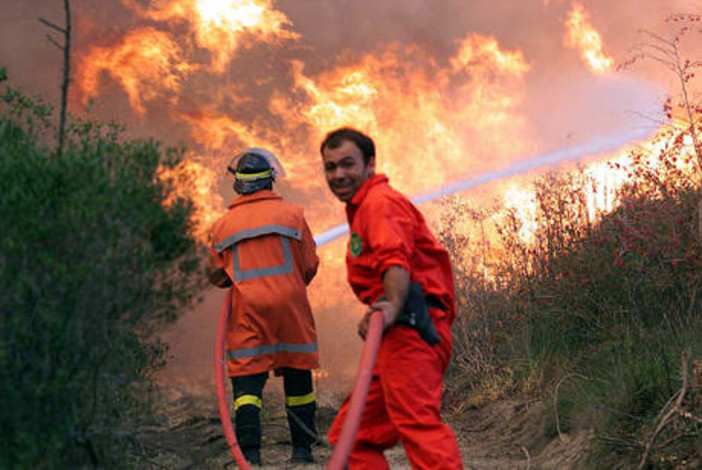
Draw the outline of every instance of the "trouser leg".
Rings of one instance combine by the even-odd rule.
[[[285,368],[283,371],[285,398],[286,409],[293,447],[310,450],[311,446],[317,439],[317,431],[315,422],[316,406],[316,400],[313,388],[311,371],[291,368]]]
[[[383,452],[397,443],[398,434],[388,417],[385,407],[382,388],[378,376],[374,375],[371,381],[358,432],[350,454],[348,464],[350,469],[366,469],[381,470],[390,468]],[[350,394],[342,405],[329,431],[328,437],[333,446],[336,446],[340,438],[344,422],[347,418],[350,402]]]
[[[436,328],[442,336],[442,341],[434,347],[427,345],[414,331],[404,327],[391,328],[385,335],[378,360],[378,367],[381,372],[380,377],[388,415],[399,435],[413,469],[461,469],[462,465],[460,453],[452,430],[441,418],[440,410],[443,375],[450,353],[451,345],[450,331],[447,324],[439,322]]]
[[[236,437],[242,451],[245,455],[250,452],[260,450],[261,444],[261,435],[260,414],[262,403],[262,392],[268,376],[268,372],[263,373],[232,378],[234,394],[235,425]]]

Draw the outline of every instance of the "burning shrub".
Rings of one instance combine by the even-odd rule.
[[[587,178],[580,172],[543,176],[535,185],[536,228],[528,239],[522,235],[523,222],[514,210],[502,211],[491,245],[454,232],[462,221],[487,222],[453,202],[444,217],[443,241],[452,253],[457,281],[459,313],[454,329],[455,355],[447,380],[448,401],[452,404],[473,404],[515,392],[555,393],[556,405],[549,416],[554,434],[579,426],[594,427],[605,438],[594,457],[598,466],[612,467],[618,461],[635,462],[643,453],[643,443],[656,426],[659,412],[681,388],[687,369],[680,364],[680,354],[687,349],[697,359],[702,353],[702,304],[700,300],[702,253],[698,229],[700,183],[688,129],[672,128],[660,133],[652,151],[632,151],[628,182],[619,190],[614,211],[594,214],[588,209]],[[682,459],[694,453],[694,436],[699,434],[699,417],[685,418],[689,405],[698,399],[689,391],[672,425],[662,431],[661,440],[671,446],[655,456],[662,462],[670,454]]]

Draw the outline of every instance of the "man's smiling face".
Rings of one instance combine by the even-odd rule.
[[[341,201],[349,203],[353,197],[366,179],[372,176],[375,170],[375,158],[371,157],[368,163],[365,163],[363,154],[360,148],[353,142],[349,140],[344,140],[338,147],[334,148],[325,147],[322,152],[322,157],[326,179],[331,190]]]

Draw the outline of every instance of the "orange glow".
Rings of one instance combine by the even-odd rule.
[[[342,206],[329,196],[321,171],[317,147],[326,132],[340,126],[350,125],[370,134],[376,140],[378,170],[390,175],[393,186],[411,196],[461,178],[501,167],[515,155],[528,154],[538,145],[521,109],[525,96],[525,82],[531,67],[520,50],[505,50],[495,38],[472,33],[457,41],[452,54],[442,61],[420,45],[387,44],[360,56],[345,51],[335,66],[311,73],[302,61],[288,61],[291,88],[274,92],[262,107],[276,119],[275,126],[257,117],[244,117],[238,113],[244,91],[229,83],[223,84],[207,103],[188,111],[176,110],[171,116],[190,127],[191,139],[206,151],[209,164],[186,162],[159,175],[180,187],[194,199],[196,204],[196,231],[201,237],[224,207],[214,187],[224,161],[238,148],[253,146],[267,147],[279,156],[288,174],[286,184],[305,199],[306,214],[315,233],[338,224],[343,220]],[[177,43],[174,34],[150,26],[131,30],[116,45],[95,47],[82,57],[79,81],[85,97],[97,96],[101,72],[106,72],[123,86],[136,113],[145,114],[144,102],[164,98],[174,103],[180,99],[181,81],[196,70],[213,79],[229,66],[237,51],[248,44],[296,39],[297,35],[285,29],[291,24],[286,15],[274,9],[272,0],[153,0],[147,9],[134,0],[122,2],[141,16],[173,30],[176,26],[189,32]],[[565,45],[577,49],[590,69],[597,74],[607,71],[614,62],[602,52],[602,41],[581,4],[574,2],[566,23]],[[519,235],[526,241],[532,239],[536,230],[534,194],[523,180],[512,180],[503,194],[506,207],[515,210],[523,224]],[[623,181],[606,167],[592,164],[587,173],[594,181],[587,205],[591,214],[614,208],[614,194]],[[343,246],[329,259],[323,259],[329,269],[343,270]],[[210,51],[210,65],[191,62],[196,47]],[[321,295],[316,303],[327,304],[328,298]],[[424,212],[438,211],[435,206],[425,206]],[[324,284],[342,282],[335,279],[318,282]]]
[[[123,3],[141,15],[156,21],[171,23],[179,21],[188,23],[194,35],[197,46],[211,52],[211,72],[223,73],[236,52],[249,41],[275,43],[283,40],[296,39],[299,35],[285,28],[291,25],[290,20],[281,12],[274,9],[271,0],[155,0],[148,9],[141,6],[134,0],[123,0]]]
[[[126,33],[114,44],[93,47],[79,58],[77,82],[84,102],[98,94],[99,80],[102,72],[106,72],[123,87],[129,98],[130,104],[137,114],[145,114],[144,102],[166,97],[171,103],[177,102],[182,80],[193,71],[204,68],[202,64],[195,63],[192,57],[196,47],[208,50],[211,55],[211,65],[206,71],[210,73],[222,73],[240,48],[249,43],[258,42],[272,43],[299,37],[295,33],[282,28],[291,24],[286,16],[273,8],[271,0],[155,0],[148,9],[134,0],[123,0],[123,3],[141,16],[163,24],[158,29],[150,26],[135,29]],[[176,34],[174,30],[180,24],[187,24],[191,34]]]
[[[95,46],[81,57],[76,79],[84,102],[88,99],[97,96],[102,72],[108,74],[122,86],[127,94],[132,108],[139,114],[145,113],[144,102],[164,97],[172,103],[177,102],[182,79],[198,67],[184,61],[180,46],[166,33],[150,27],[132,30],[124,36],[119,43],[111,46]]]
[[[287,93],[274,93],[268,103],[268,111],[281,122],[275,127],[216,109],[218,100],[239,101],[230,93],[220,90],[211,104],[198,110],[174,115],[190,126],[192,139],[209,152],[230,154],[236,147],[257,146],[269,148],[281,158],[287,173],[286,183],[296,190],[309,195],[305,202],[308,219],[316,233],[343,222],[343,209],[328,193],[322,173],[317,147],[326,132],[347,124],[369,133],[376,140],[379,171],[389,173],[393,186],[411,195],[465,175],[490,169],[532,145],[531,133],[520,111],[524,90],[524,79],[529,67],[520,51],[504,51],[494,38],[470,35],[457,45],[455,56],[443,64],[438,63],[427,52],[416,46],[389,45],[378,53],[348,58],[341,66],[316,74],[307,74],[303,62],[291,62],[290,70],[294,88]],[[222,167],[224,158],[218,157],[211,162]]]
[[[502,51],[497,41],[491,37],[486,37],[476,34],[471,34],[462,41],[460,49],[456,55],[451,59],[451,64],[454,70],[463,70],[480,71],[484,76],[486,71],[490,73],[497,72],[507,73],[512,76],[519,77],[523,77],[529,69],[521,51]]]
[[[479,171],[500,160],[519,152],[531,143],[530,132],[518,110],[523,100],[524,77],[528,67],[520,51],[502,51],[494,39],[470,34],[461,43],[448,64],[440,64],[424,50],[416,46],[389,45],[379,52],[344,61],[342,66],[313,76],[307,74],[302,63],[293,63],[293,73],[297,89],[294,98],[279,95],[270,103],[271,112],[279,113],[289,129],[304,123],[311,131],[309,148],[315,149],[327,131],[346,125],[358,128],[374,137],[378,154],[378,171],[391,174],[393,186],[413,194],[435,187],[441,182],[453,180],[460,174]],[[292,173],[302,180],[312,180],[319,177],[319,163],[316,158],[294,161]],[[491,158],[488,165],[479,161],[481,155]],[[290,142],[293,147],[300,145]]]
[[[587,102],[592,90],[568,79],[574,65],[582,73],[606,76],[582,81],[590,88],[613,79],[608,74],[627,31],[606,33],[608,50],[581,0],[540,0],[528,8],[543,10],[513,20],[528,7],[454,7],[469,19],[464,25],[459,15],[423,28],[417,16],[427,5],[411,5],[390,23],[382,24],[391,7],[369,8],[367,14],[379,14],[371,26],[351,23],[366,13],[353,2],[320,2],[316,7],[300,6],[313,2],[277,2],[273,0],[121,0],[129,15],[129,24],[108,41],[79,43],[74,79],[83,102],[122,88],[136,117],[129,125],[139,135],[151,135],[193,147],[197,153],[174,167],[159,167],[156,178],[166,187],[168,206],[185,197],[193,202],[192,234],[206,246],[208,230],[237,194],[221,183],[227,161],[243,147],[264,147],[276,153],[288,175],[273,186],[287,201],[301,205],[315,235],[345,222],[344,205],[333,198],[326,185],[318,148],[326,132],[347,125],[369,134],[376,142],[378,171],[388,174],[392,186],[409,197],[512,166],[518,158],[573,144],[605,127],[596,121],[604,113],[594,101],[618,98],[606,88]],[[455,267],[486,281],[500,282],[498,265],[520,255],[499,242],[499,226],[507,209],[518,219],[516,240],[528,250],[539,247],[548,220],[539,214],[533,180],[524,175],[494,182],[466,195],[466,206],[477,208],[473,213],[457,210],[447,232],[463,236],[464,244],[453,250]],[[344,357],[346,345],[358,345],[352,323],[367,310],[354,296],[345,275],[346,236],[318,250],[321,268],[307,291],[320,329],[320,342],[328,341],[328,357]],[[584,167],[583,190],[575,216],[594,222],[618,206],[617,192],[629,180],[632,161],[625,149]],[[419,207],[435,234],[446,205],[428,202]],[[326,320],[335,333],[345,320],[346,339],[322,333]],[[495,36],[470,32],[473,25],[487,32],[502,15],[506,21],[495,26]],[[303,38],[289,18],[301,18],[310,14],[297,26],[315,30]],[[632,123],[608,114],[614,132]],[[654,94],[646,84],[635,83],[632,94]],[[491,11],[484,23],[466,12]],[[638,144],[657,152],[654,139]],[[333,382],[338,371],[323,363]],[[327,380],[327,371],[319,370],[314,379]],[[436,7],[437,16],[450,11],[453,7]],[[355,360],[344,365],[355,374]],[[559,61],[562,54],[570,56],[570,63]]]
[[[611,69],[614,61],[603,52],[603,46],[601,37],[597,30],[590,24],[589,17],[583,6],[579,3],[573,1],[573,7],[565,24],[567,29],[563,42],[568,47],[578,50],[582,59],[588,67],[593,73],[600,74],[604,73]]]
[[[521,240],[526,243],[530,243],[534,242],[536,232],[538,228],[538,222],[536,218],[537,209],[535,195],[533,189],[522,182],[521,184],[515,181],[509,183],[507,188],[502,194],[502,198],[505,209],[511,210],[519,221],[521,225],[518,234]]]
[[[207,235],[209,227],[222,215],[223,202],[215,187],[218,179],[216,172],[197,162],[190,160],[184,160],[173,167],[160,166],[157,170],[156,175],[157,180],[166,187],[167,195],[163,203],[168,207],[176,203],[180,199],[191,200],[194,206],[192,234],[202,243],[207,244]]]
[[[288,18],[280,12],[273,9],[270,0],[195,0],[195,10],[197,14],[196,36],[199,46],[211,51],[213,55],[212,65],[215,71],[222,73],[230,61],[233,54],[240,46],[242,32],[255,36],[257,42],[273,42],[278,40],[296,38],[298,35],[282,28],[290,23]]]
[[[591,222],[597,222],[603,215],[613,212],[619,205],[619,192],[625,184],[634,182],[636,177],[632,173],[633,160],[630,152],[635,146],[628,146],[603,159],[589,163],[582,168],[582,176],[585,216]],[[541,222],[536,219],[537,209],[536,196],[531,184],[523,178],[503,182],[507,187],[501,191],[503,208],[513,210],[521,226],[518,237],[527,244],[534,242]],[[671,143],[670,129],[663,128],[647,141],[637,143],[636,147],[640,148],[645,157],[642,164],[653,170],[658,170],[662,162],[660,155],[666,153]],[[690,175],[695,173],[694,148],[692,138],[688,135],[684,141],[684,153],[690,158],[677,158],[668,163],[683,173]],[[676,127],[679,132],[686,125],[681,124]]]
[[[256,135],[255,131],[245,124],[236,121],[227,115],[206,109],[202,109],[194,112],[177,114],[179,118],[188,123],[191,127],[191,135],[195,142],[200,144],[209,150],[221,150],[225,148],[225,144],[231,144],[237,142],[248,142],[253,144],[259,140]]]

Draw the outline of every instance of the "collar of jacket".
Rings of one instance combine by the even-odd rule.
[[[239,195],[229,206],[230,209],[234,207],[253,202],[261,200],[274,199],[282,199],[282,197],[276,193],[270,190],[264,189],[251,194],[247,194]]]
[[[374,174],[374,175],[365,180],[351,200],[346,206],[346,212],[349,223],[351,223],[356,211],[373,188],[383,184],[388,184],[389,178],[383,174]]]

